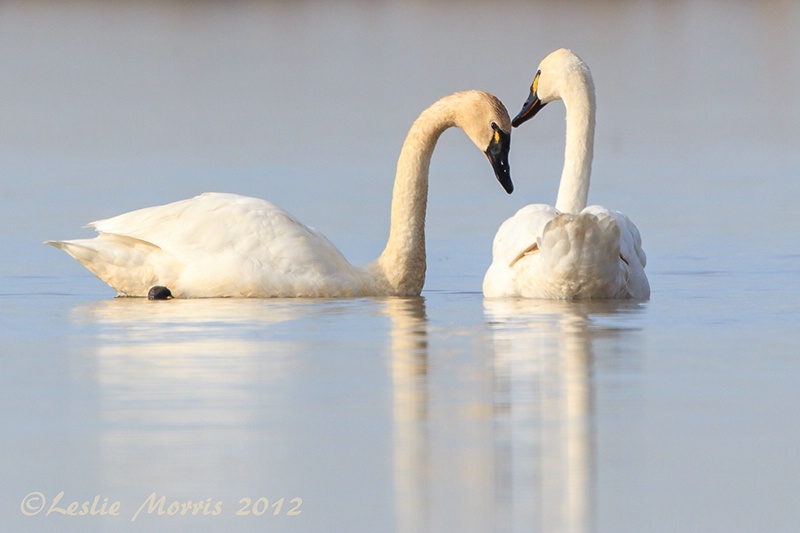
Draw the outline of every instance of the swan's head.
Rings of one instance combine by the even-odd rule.
[[[508,194],[513,193],[513,184],[511,180],[508,156],[510,149],[511,120],[505,107],[500,100],[491,94],[480,91],[467,91],[463,93],[456,93],[468,101],[459,106],[457,123],[465,132],[479,149],[484,152],[491,164],[497,179]]]
[[[530,93],[517,116],[513,120],[513,126],[517,127],[535,116],[546,104],[555,100],[565,99],[570,92],[591,89],[593,95],[593,84],[588,67],[576,54],[566,49],[560,49],[551,53],[541,61],[531,86]]]

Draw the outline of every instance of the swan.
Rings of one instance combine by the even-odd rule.
[[[559,299],[648,299],[650,295],[649,283],[645,273],[646,255],[642,249],[640,232],[626,215],[600,206],[587,206],[595,127],[595,99],[594,86],[589,68],[577,55],[566,49],[560,49],[548,55],[540,64],[531,87],[530,94],[512,123],[515,128],[535,116],[537,112],[549,102],[562,99],[566,109],[566,135],[565,158],[556,205],[534,204],[525,206],[500,226],[493,242],[493,260],[484,278],[483,291],[486,297],[517,297]]]
[[[392,198],[389,239],[379,258],[361,268],[353,267],[327,238],[268,201],[228,193],[208,193],[173,203],[137,210],[89,224],[100,234],[96,238],[44,242],[63,250],[117,291],[118,295],[156,299],[216,297],[345,297],[389,295],[418,296],[424,284],[426,265],[424,229],[426,212],[429,165],[438,138],[449,127],[460,127],[488,158],[501,185],[509,194],[513,190],[508,163],[511,122],[504,105],[494,96],[481,91],[463,91],[442,98],[422,112],[409,129],[398,160]]]

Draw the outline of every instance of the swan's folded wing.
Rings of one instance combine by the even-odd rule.
[[[269,219],[274,213],[286,213],[267,201],[232,194],[206,193],[193,198],[164,205],[145,208],[129,212],[107,219],[93,222],[89,225],[101,233],[122,235],[149,242],[164,249],[174,250],[178,253],[185,253],[199,247],[217,250],[236,243],[231,240],[232,235],[256,235],[265,232],[264,219]],[[270,224],[266,224],[267,231],[274,233]]]
[[[589,212],[600,218],[605,217],[612,217],[616,222],[620,230],[620,253],[623,259],[629,264],[635,263],[643,268],[646,266],[646,255],[642,248],[642,241],[639,230],[631,220],[625,215],[618,211],[610,210],[604,207],[594,205],[586,208],[583,212]]]
[[[543,204],[531,204],[522,208],[500,226],[493,242],[493,261],[510,267],[527,253],[533,252],[539,244],[539,240],[547,223],[560,214],[554,207]]]
[[[284,210],[265,200],[224,193],[206,193],[194,198],[165,205],[137,210],[90,224],[99,232],[127,236],[151,243],[181,259],[186,264],[208,264],[208,256],[219,258],[220,264],[231,264],[246,260],[263,272],[263,269],[285,272],[308,267],[335,269],[349,263],[323,235],[304,225]]]
[[[637,257],[643,269],[647,262],[645,253],[642,247],[642,241],[640,233],[638,229],[632,221],[622,213],[618,213],[618,222],[621,228],[621,252],[624,255],[628,254],[632,257]]]
[[[647,262],[645,253],[642,247],[642,240],[639,230],[631,220],[624,214],[598,206],[591,206],[585,209],[599,217],[612,217],[619,228],[619,252],[624,264],[623,268],[625,279],[623,289],[625,296],[644,300],[650,297],[650,285],[644,270]]]

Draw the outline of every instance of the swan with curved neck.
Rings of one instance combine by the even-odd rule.
[[[353,267],[323,235],[302,224],[285,211],[266,201],[232,194],[206,193],[191,199],[134,211],[90,224],[100,233],[93,239],[46,242],[65,251],[123,296],[148,296],[152,298],[245,297],[336,297],[390,295],[419,295],[423,287],[426,267],[425,231],[429,165],[438,138],[449,127],[459,127],[486,154],[500,183],[509,194],[513,190],[508,163],[511,123],[506,109],[496,97],[482,91],[465,91],[442,98],[420,114],[409,130],[398,160],[392,201],[389,237],[385,249],[376,260],[361,268]]]
[[[536,298],[582,299],[597,298],[630,298],[643,300],[649,298],[650,286],[644,271],[646,259],[638,229],[624,214],[598,206],[587,206],[594,144],[596,103],[594,85],[589,68],[578,56],[566,49],[560,49],[548,55],[540,64],[531,87],[529,96],[512,122],[515,128],[534,117],[546,104],[561,99],[566,109],[566,139],[564,164],[555,207],[543,204],[529,204],[502,224],[493,242],[493,261],[484,278],[483,290],[486,297],[517,296]]]

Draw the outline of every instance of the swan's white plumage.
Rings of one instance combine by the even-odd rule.
[[[533,298],[568,299],[613,298],[642,298],[650,291],[643,271],[646,261],[638,231],[625,215],[599,206],[589,206],[577,214],[561,213],[552,206],[541,204],[532,204],[524,207],[502,224],[495,237],[493,245],[493,261],[484,278],[483,293],[489,297],[504,297],[519,296]]]
[[[56,244],[113,287],[123,296],[144,296],[153,285],[167,285],[175,297],[232,296],[250,297],[283,296],[348,296],[374,290],[375,282],[363,271],[352,266],[327,238],[297,220],[284,210],[265,200],[226,193],[206,193],[196,197],[165,205],[141,209],[89,224],[101,234],[93,239],[65,241]]]
[[[559,299],[623,298],[648,299],[650,294],[649,283],[645,274],[646,259],[638,229],[624,214],[598,206],[586,207],[594,136],[594,88],[588,68],[577,56],[563,49],[550,54],[541,64],[528,101],[513,124],[518,125],[529,117],[525,117],[530,102],[547,102],[562,98],[567,108],[567,145],[565,149],[565,161],[556,207],[543,204],[532,204],[524,207],[500,226],[493,243],[493,261],[484,277],[483,292],[486,297],[520,297]]]
[[[426,209],[428,169],[435,142],[446,128],[460,126],[477,146],[486,148],[500,139],[495,130],[510,131],[510,121],[504,107],[494,96],[478,91],[466,91],[443,98],[424,111],[411,127],[398,162],[393,197],[390,236],[385,250],[377,260],[361,268],[353,267],[328,239],[270,202],[234,194],[210,193],[165,205],[141,209],[89,224],[99,232],[97,238],[46,242],[65,251],[123,296],[146,296],[153,285],[166,286],[176,298],[219,297],[334,297],[380,295],[419,295],[424,282],[425,272],[424,222]],[[508,147],[506,143],[500,157],[503,170],[495,172],[503,185],[511,188],[507,165]]]

